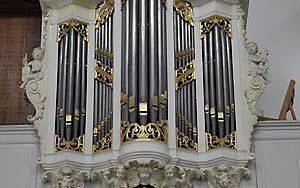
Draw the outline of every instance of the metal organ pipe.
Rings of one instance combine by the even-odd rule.
[[[121,127],[122,131],[122,142],[134,139],[138,139],[144,136],[147,138],[154,138],[158,140],[166,141],[166,127],[167,95],[166,91],[167,85],[166,54],[166,42],[165,25],[166,23],[164,1],[150,0],[128,0],[124,2],[122,9],[122,29],[123,33],[122,58],[122,79],[122,104],[123,106],[122,113],[127,111],[129,115],[129,120],[123,114],[121,118],[122,123]],[[144,129],[145,126],[151,126],[156,130],[153,132],[146,132],[150,129]],[[128,96],[127,101],[128,106],[124,105],[125,101],[124,96]],[[133,129],[141,131],[135,133],[131,132]]]
[[[112,106],[113,84],[113,62],[112,31],[112,18],[114,11],[114,1],[107,0],[99,4],[96,10],[96,20],[95,39],[96,37],[95,46],[96,49],[95,54],[95,79],[94,86],[95,84],[94,105],[94,123],[93,152],[104,151],[111,149],[112,143]]]
[[[55,135],[55,150],[58,151],[69,150],[83,152],[84,150],[85,118],[86,92],[86,66],[87,58],[86,59],[87,50],[83,50],[87,43],[87,24],[75,19],[70,19],[58,24],[58,54],[57,95],[57,117]],[[76,27],[82,27],[81,31],[74,29]]]
[[[175,53],[176,85],[176,97],[175,101],[176,111],[176,124],[178,132],[177,133],[177,146],[180,148],[187,149],[193,151],[198,151],[197,135],[198,135],[196,116],[196,82],[194,76],[195,72],[194,51],[194,40],[193,11],[191,5],[186,1],[174,1],[174,24],[175,32],[174,30],[175,38]]]
[[[228,147],[236,150],[236,132],[234,102],[234,93],[233,70],[231,38],[231,29],[230,20],[219,16],[213,16],[200,21],[201,29],[201,34],[203,50],[202,58],[203,62],[204,88],[204,99],[205,107],[204,111],[205,115],[207,149],[209,150],[218,147]]]

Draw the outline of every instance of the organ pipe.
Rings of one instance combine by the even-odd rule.
[[[121,99],[122,112],[121,121],[122,142],[138,139],[154,139],[167,142],[167,85],[166,31],[166,10],[164,1],[156,0],[128,0],[123,2],[122,7],[122,52],[121,56],[122,60],[121,70],[122,74],[121,90],[122,94]]]
[[[195,79],[194,40],[193,10],[191,4],[186,1],[179,0],[174,2],[174,9],[173,13],[174,19],[174,27],[175,61],[176,83],[175,102],[176,114],[177,142],[177,147],[193,151],[198,151],[198,139],[197,137],[198,133],[196,117],[196,83]]]
[[[236,150],[236,129],[234,101],[233,69],[231,31],[231,21],[225,18],[218,16],[212,16],[212,17],[205,19],[200,22],[201,27],[200,31],[203,49],[202,50],[203,71],[204,99],[205,126],[207,146],[207,151],[218,147],[228,147]]]
[[[58,151],[68,150],[82,152],[85,150],[84,145],[85,123],[86,88],[86,84],[87,80],[86,76],[87,56],[87,43],[88,45],[87,36],[88,28],[86,23],[74,19],[70,19],[58,24],[58,62],[57,85],[56,118],[55,141],[55,150]]]
[[[94,153],[104,151],[111,149],[112,145],[112,130],[113,124],[112,118],[113,103],[112,99],[113,95],[113,58],[114,60],[112,41],[113,43],[113,37],[112,35],[113,27],[114,0],[106,0],[99,4],[96,10],[96,18],[95,41],[95,61],[94,100],[94,110],[93,151]]]

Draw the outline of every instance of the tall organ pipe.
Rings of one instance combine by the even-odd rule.
[[[123,113],[122,115],[122,126],[124,127],[134,125],[140,126],[150,123],[155,123],[155,126],[160,126],[162,120],[167,120],[167,107],[166,100],[167,80],[166,37],[166,22],[164,2],[156,0],[131,0],[129,1],[125,1],[122,10],[123,33],[122,46],[122,62],[126,65],[122,65],[122,93],[123,99],[126,94],[128,107],[123,107],[122,113],[127,110],[128,116],[128,120]]]
[[[209,58],[210,56],[209,65],[209,75],[210,85],[209,83],[210,89],[210,95],[209,93],[210,99],[210,116],[212,127],[211,125],[212,131],[212,132],[215,136],[216,132],[216,128],[217,124],[216,119],[216,113],[215,94],[215,68],[214,70],[215,57],[214,50],[215,46],[213,38],[214,34],[214,33],[213,29],[209,34]]]
[[[226,38],[227,50],[228,65],[228,69],[229,75],[228,73],[229,81],[229,94],[230,98],[231,114],[231,127],[230,131],[233,132],[235,131],[235,123],[236,125],[235,118],[235,112],[234,93],[234,89],[233,82],[234,84],[233,75],[233,70],[232,63],[233,65],[232,56],[232,52],[231,39],[227,34]]]
[[[138,54],[137,55],[138,43],[137,33],[138,29],[137,27],[138,23],[137,20],[138,16],[137,7],[137,0],[131,0],[130,3],[130,10],[131,14],[130,19],[130,45],[130,53],[129,51],[130,58],[128,64],[129,80],[128,78],[129,84],[129,92],[128,90],[129,96],[129,112],[130,112],[129,116],[129,120],[132,124],[138,120],[137,117],[137,111],[138,105],[137,107],[138,99],[138,94],[137,90],[138,82],[137,84],[138,79],[137,75],[137,64],[138,64],[137,60]]]
[[[216,108],[217,110],[218,128],[219,135],[222,139],[224,135],[223,131],[224,129],[224,117],[223,113],[224,105],[223,101],[224,97],[223,92],[223,82],[222,61],[221,57],[222,55],[220,49],[221,49],[220,44],[220,30],[218,26],[215,26],[214,30],[215,40],[215,57],[216,83],[216,90],[217,104]]]
[[[204,104],[205,104],[204,108],[205,114],[205,123],[206,131],[209,132],[210,132],[210,110],[211,104],[210,106],[209,89],[209,68],[210,60],[209,51],[209,47],[207,39],[207,35],[205,35],[202,41],[202,49],[203,67],[203,71],[204,79],[203,77],[204,87]]]
[[[230,106],[229,91],[228,66],[228,62],[227,55],[228,57],[227,50],[226,38],[226,34],[221,30],[221,36],[222,54],[223,54],[222,57],[223,75],[224,87],[224,101],[225,111],[224,118],[225,134],[228,134],[230,131]]]
[[[139,103],[146,103],[146,105],[148,100],[149,102],[148,95],[148,79],[151,75],[148,76],[148,69],[147,64],[148,57],[147,50],[147,33],[148,35],[147,28],[147,20],[146,13],[148,9],[150,9],[151,14],[154,9],[153,5],[151,7],[152,0],[139,0],[139,12],[140,14],[139,19],[140,17],[139,39],[138,41],[140,42],[139,47],[139,99]],[[140,112],[140,123],[145,124],[147,121],[147,114],[145,114],[141,115],[142,113]],[[152,96],[150,93],[149,95],[150,101]],[[152,43],[151,38],[149,41],[150,45]],[[150,58],[152,54],[149,54],[149,58]],[[148,105],[147,104],[148,108],[150,107],[149,103]],[[149,82],[149,87],[151,87],[151,85]],[[152,46],[151,45],[150,49],[154,47]],[[152,88],[149,88],[150,92]],[[140,111],[145,109],[139,109]],[[150,5],[148,8],[148,4]],[[154,63],[152,62],[150,61],[150,63]],[[141,107],[140,105],[139,108]]]
[[[157,71],[158,67],[158,56],[157,52],[158,48],[157,27],[157,0],[149,0],[149,7],[150,11],[149,22],[150,25],[149,30],[150,35],[149,42],[149,47],[150,45],[149,52],[149,62],[148,66],[149,70],[149,92],[148,101],[149,105],[148,106],[148,110],[151,122],[156,122],[157,120],[157,108],[153,107],[157,104],[154,104],[155,100],[157,101],[158,91],[157,83],[158,79],[158,75]]]

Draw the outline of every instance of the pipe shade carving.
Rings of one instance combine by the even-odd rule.
[[[207,150],[222,146],[236,149],[236,126],[235,113],[233,69],[232,46],[230,20],[218,16],[214,16],[201,21],[200,22],[200,27],[202,47],[203,76],[204,94],[204,102],[205,124],[207,146]]]
[[[83,152],[84,148],[85,120],[86,120],[86,96],[87,74],[87,47],[88,43],[87,39],[88,27],[86,23],[73,19],[71,19],[58,24],[58,58],[57,81],[56,115],[55,140],[55,150],[58,151],[69,150]]]
[[[94,114],[93,137],[93,152],[103,151],[111,149],[112,145],[112,137],[113,115],[112,116],[113,108],[113,63],[114,59],[113,48],[113,24],[114,2],[113,0],[108,0],[99,4],[96,10],[96,18],[95,41],[95,63],[94,96]]]
[[[175,55],[175,59],[176,85],[176,97],[175,101],[176,115],[177,143],[177,147],[194,151],[198,151],[198,139],[197,137],[198,133],[196,115],[196,91],[195,68],[195,44],[194,31],[193,12],[193,8],[189,2],[183,1],[175,1],[174,6],[173,14],[174,18],[174,31]]]
[[[121,97],[121,139],[123,142],[131,140],[125,136],[131,131],[135,131],[133,139],[137,139],[144,138],[146,132],[155,127],[155,130],[160,130],[160,135],[166,135],[164,126],[167,125],[167,82],[166,35],[166,9],[163,1],[151,0],[129,0],[123,1],[122,14],[122,46],[121,57],[122,61]],[[149,134],[148,138],[154,138],[162,141],[166,141],[166,137],[156,136]],[[145,128],[145,131],[137,131],[140,130]],[[136,127],[132,130],[130,127]],[[135,134],[144,134],[142,136]]]

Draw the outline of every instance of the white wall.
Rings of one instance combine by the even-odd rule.
[[[296,89],[295,110],[300,119],[300,95],[296,96],[300,91],[300,14],[300,0],[250,0],[248,19],[248,37],[249,41],[257,42],[261,48],[265,48],[269,49],[271,66],[270,73],[270,79],[271,83],[267,86],[263,95],[259,102],[258,106],[260,109],[264,109],[265,115],[278,117],[284,97],[290,79],[292,78],[296,80]],[[297,93],[297,88],[299,89]]]

